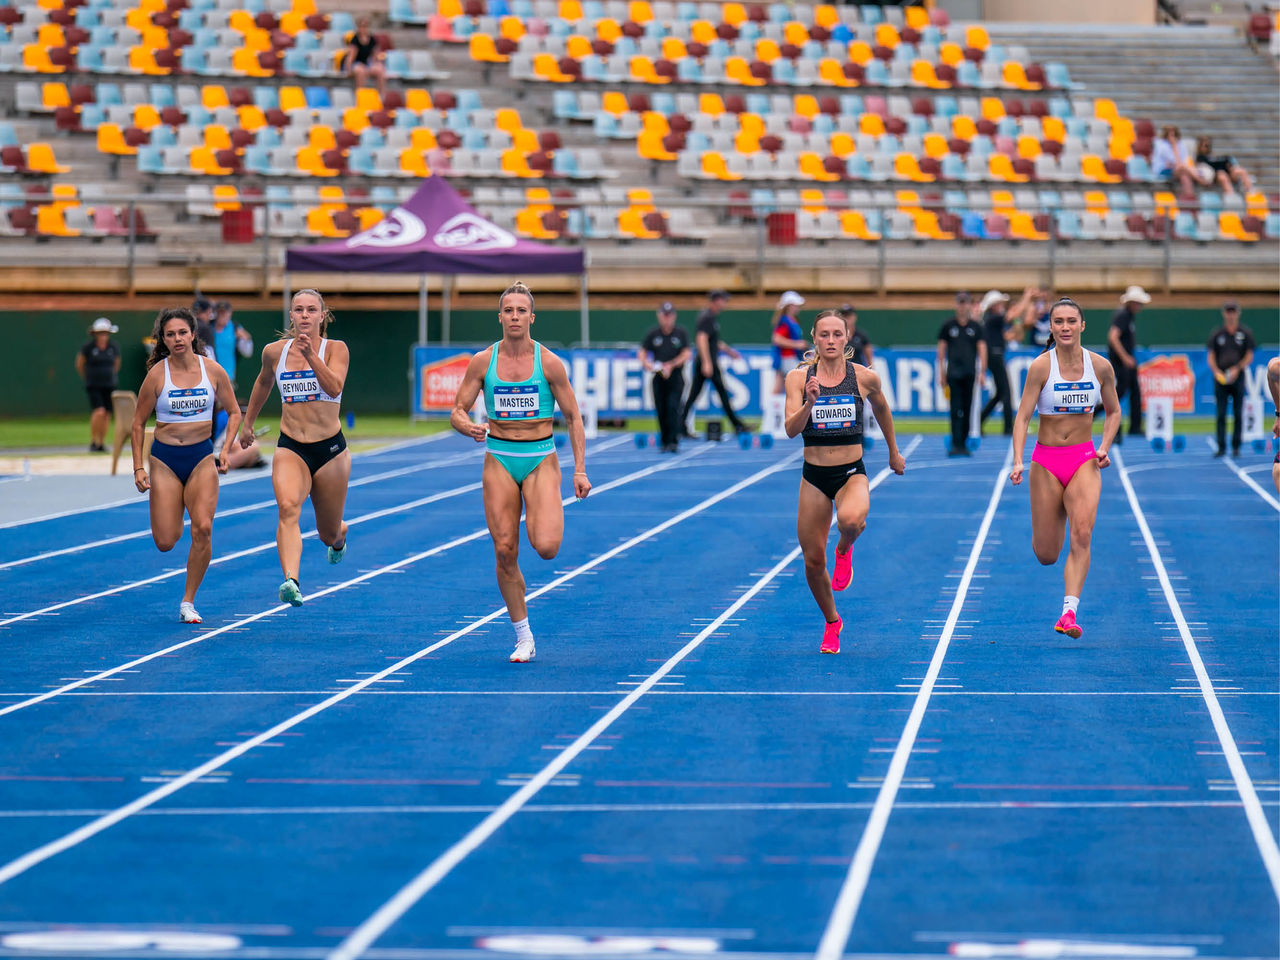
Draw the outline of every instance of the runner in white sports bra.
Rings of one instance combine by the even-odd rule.
[[[192,541],[188,556],[186,586],[179,613],[182,622],[201,623],[193,601],[211,559],[211,526],[218,499],[218,474],[226,471],[240,413],[228,375],[215,361],[201,356],[194,315],[184,308],[162,310],[152,331],[157,347],[148,361],[148,372],[139,391],[131,435],[135,484],[140,492],[149,492],[151,525],[154,542],[163,553],[171,550],[182,536],[184,511],[190,516]],[[229,414],[227,437],[215,460],[211,433],[215,402]],[[156,422],[149,471],[142,466],[147,422],[154,410]]]
[[[1069,525],[1070,545],[1064,572],[1064,597],[1062,611],[1054,630],[1077,639],[1084,632],[1076,619],[1080,595],[1089,569],[1091,541],[1101,489],[1100,470],[1110,465],[1108,450],[1119,428],[1121,417],[1114,370],[1105,358],[1082,347],[1081,339],[1085,326],[1082,309],[1072,300],[1063,297],[1050,310],[1051,341],[1045,353],[1031,362],[1013,429],[1011,482],[1019,485],[1024,474],[1023,453],[1032,412],[1039,413],[1039,425],[1030,474],[1030,498],[1034,553],[1042,565],[1056,564]],[[1102,440],[1096,450],[1092,441],[1093,411],[1100,399],[1106,411]]]
[[[314,510],[318,537],[327,547],[328,562],[335,565],[345,557],[347,526],[343,519],[351,466],[346,440],[340,428],[340,405],[349,362],[349,352],[344,342],[324,338],[333,318],[317,290],[299,290],[292,299],[286,338],[267,345],[263,350],[261,370],[255,382],[240,433],[240,445],[246,448],[253,443],[255,421],[274,384],[278,387],[282,402],[279,438],[273,462],[272,481],[278,505],[277,547],[285,579],[277,591],[281,600],[297,607],[304,602],[299,580],[302,546],[299,518],[302,504],[309,496]]]

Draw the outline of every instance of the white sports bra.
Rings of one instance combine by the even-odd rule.
[[[164,384],[156,400],[155,417],[157,423],[178,423],[211,422],[213,416],[214,390],[208,375],[205,357],[198,357],[202,377],[196,386],[189,388],[179,388],[174,385],[170,375],[169,358],[164,359]]]
[[[280,354],[275,373],[276,382],[283,404],[317,401],[339,403],[342,396],[341,392],[335,397],[330,395],[322,388],[316,375],[314,369],[286,370],[285,366],[290,348],[294,340],[290,339],[286,343]],[[319,358],[323,360],[328,340],[321,339],[318,351]]]
[[[1063,379],[1059,369],[1056,347],[1049,349],[1050,361],[1050,372],[1037,401],[1036,410],[1039,415],[1044,416],[1091,413],[1100,402],[1101,396],[1099,383],[1094,368],[1090,351],[1083,349],[1084,369],[1082,379],[1078,381],[1067,381]]]

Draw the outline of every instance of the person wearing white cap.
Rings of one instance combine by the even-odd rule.
[[[988,369],[992,377],[994,392],[981,411],[979,419],[979,433],[986,418],[992,414],[998,404],[1002,409],[1005,435],[1011,435],[1013,428],[1013,409],[1009,382],[1004,360],[1006,344],[1019,340],[1026,313],[1030,306],[1035,288],[1028,287],[1012,310],[1006,307],[1011,297],[997,290],[989,290],[981,300],[979,312],[983,326],[983,336],[987,345]]]
[[[806,300],[794,290],[788,290],[781,295],[771,321],[772,367],[775,373],[774,394],[783,394],[785,374],[798,363],[802,353],[808,346],[797,318],[799,308]]]
[[[1142,407],[1136,356],[1136,317],[1141,308],[1151,302],[1151,298],[1141,286],[1130,285],[1120,298],[1121,306],[1113,315],[1108,335],[1109,359],[1115,371],[1117,396],[1121,401],[1129,394],[1130,419],[1129,432],[1130,436],[1143,434]],[[1116,442],[1121,442],[1122,433],[1117,433]]]
[[[84,381],[91,409],[91,435],[90,452],[105,452],[105,439],[110,420],[111,394],[117,385],[117,379],[121,364],[121,352],[119,346],[110,337],[119,330],[108,318],[100,317],[94,321],[90,328],[91,339],[82,346],[75,359],[76,372]]]

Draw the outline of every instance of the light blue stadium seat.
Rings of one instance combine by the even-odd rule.
[[[193,45],[184,48],[182,55],[182,65],[185,72],[204,75],[207,71],[207,49]]]
[[[593,122],[593,132],[595,136],[603,138],[612,138],[616,136],[618,131],[619,125],[617,117],[614,114],[604,111],[597,114]]]
[[[680,0],[676,8],[676,16],[678,21],[689,23],[699,19],[697,4],[686,0]]]
[[[524,20],[530,19],[534,16],[534,12],[531,0],[511,0],[510,7],[510,14]]]
[[[685,152],[699,157],[703,153],[710,151],[712,147],[710,140],[706,135],[697,131],[690,131],[686,137],[686,143]]]
[[[555,152],[552,159],[552,169],[558,176],[577,177],[579,174],[576,154],[571,150],[562,149]]]
[[[834,118],[827,114],[819,114],[812,119],[812,129],[814,133],[829,137],[836,129],[836,124]]]
[[[158,146],[145,145],[139,147],[136,157],[137,168],[140,173],[151,174],[160,174],[164,172],[162,148]]]
[[[673,94],[668,91],[657,91],[650,95],[651,106],[654,111],[665,116],[669,116],[677,112],[675,99]]]
[[[600,0],[583,0],[581,5],[584,18],[589,21],[605,19],[607,15],[604,7]]]
[[[856,94],[844,93],[839,95],[840,113],[845,116],[860,116],[864,111],[864,105],[862,97]]]
[[[489,0],[487,7],[488,15],[500,19],[511,14],[511,11],[507,4],[506,0]]]
[[[200,104],[196,104],[183,109],[187,116],[187,124],[199,127],[208,126],[214,122],[212,113]]]
[[[404,50],[394,49],[386,52],[385,69],[388,76],[401,79],[407,76],[410,69],[407,55]]]
[[[962,180],[966,179],[966,168],[964,162],[958,155],[949,153],[942,157],[941,162],[941,172],[943,180]]]
[[[1275,239],[1280,238],[1280,213],[1267,213],[1265,220],[1265,232],[1268,237]]]
[[[97,84],[95,102],[102,107],[123,104],[120,87],[117,83],[102,81]]]
[[[783,3],[771,3],[767,9],[769,22],[779,24],[784,24],[791,20],[792,16],[790,5]]]
[[[748,112],[762,116],[766,116],[772,112],[772,106],[768,95],[757,92],[751,92],[746,95],[745,101]]]
[[[987,236],[983,214],[976,211],[967,211],[961,217],[961,237],[973,239],[986,239]]]
[[[1188,211],[1180,211],[1176,216],[1173,230],[1175,238],[1192,240],[1209,239],[1199,237],[1196,225],[1196,216]]]
[[[163,148],[177,145],[177,135],[173,127],[162,124],[157,126],[150,131],[150,145]]]
[[[930,128],[929,121],[924,117],[916,114],[912,114],[906,118],[907,128],[907,134],[922,137],[929,132]]]
[[[246,147],[243,156],[243,166],[246,171],[266,175],[271,167],[269,159],[269,148],[261,143],[256,143]],[[270,198],[270,187],[267,196]],[[138,156],[141,157],[141,150]]]
[[[1072,89],[1074,85],[1066,65],[1059,62],[1050,62],[1045,65],[1046,76],[1049,86],[1056,88]]]
[[[4,122],[0,122],[0,147],[11,146],[19,146],[20,142],[17,136],[16,131],[11,123]]]
[[[1050,189],[1041,189],[1038,194],[1038,198],[1041,210],[1045,212],[1054,213],[1061,209],[1062,201],[1058,191]]]
[[[267,126],[260,129],[256,135],[256,143],[269,149],[275,148],[281,145],[282,141],[282,137],[279,129],[271,126]]]
[[[577,96],[573,91],[558,89],[553,92],[553,115],[559,120],[575,120],[579,118]]]
[[[153,83],[149,87],[150,103],[158,109],[175,105],[175,98],[173,88],[165,84]]]
[[[860,14],[861,22],[872,25],[878,24],[884,21],[884,15],[881,6],[868,4],[864,4],[860,6]]]
[[[977,66],[971,61],[967,60],[963,60],[956,66],[957,82],[958,86],[971,88],[980,86],[981,82],[981,74]]]
[[[1154,174],[1147,159],[1140,155],[1134,153],[1126,163],[1126,172],[1129,180],[1137,182],[1151,183],[1155,181]]]
[[[0,207],[9,208],[25,206],[26,200],[24,192],[19,184],[11,182],[0,182]]]
[[[321,49],[322,44],[318,34],[309,30],[303,30],[295,38],[295,45],[289,50],[308,51]]]
[[[754,212],[757,217],[767,216],[776,211],[776,198],[774,192],[771,188],[758,188],[751,189],[749,196]]]
[[[684,57],[676,62],[677,76],[680,81],[688,83],[703,83],[703,69],[699,61],[692,57]]]
[[[867,180],[872,179],[873,173],[867,159],[858,152],[846,158],[846,172],[850,179],[859,180]]]
[[[360,136],[359,147],[370,151],[384,147],[386,144],[386,136],[384,132],[376,127],[371,126],[362,131]]]
[[[1050,115],[1064,120],[1073,117],[1074,113],[1070,101],[1064,97],[1058,96],[1050,98],[1048,106],[1049,106]]]
[[[278,89],[275,87],[259,85],[254,87],[253,92],[254,104],[263,111],[278,108],[279,104]]]
[[[416,23],[418,18],[413,6],[412,0],[390,0],[388,13],[391,21],[398,23]]]
[[[479,93],[473,89],[462,89],[455,92],[457,103],[456,109],[464,115],[469,115],[472,111],[482,109],[483,107]]]
[[[348,168],[352,174],[364,176],[377,176],[373,161],[373,151],[362,146],[357,146],[350,149],[347,156]]]
[[[410,110],[402,108],[396,111],[394,125],[398,128],[413,128],[421,125],[421,119],[420,115]]]
[[[1060,210],[1056,216],[1057,228],[1059,236],[1069,239],[1080,239],[1082,235],[1082,227],[1079,214],[1074,210]]]
[[[779,83],[792,84],[796,83],[797,78],[796,69],[793,61],[787,58],[782,57],[772,63],[774,83]]]
[[[865,72],[865,83],[870,86],[888,86],[890,82],[889,70],[881,60],[873,59],[866,65]]]
[[[340,36],[350,32],[354,31],[355,27],[354,17],[351,13],[344,11],[330,13],[330,23],[329,27],[330,31],[336,31]]]
[[[81,108],[80,119],[81,128],[87,131],[95,131],[100,124],[105,121],[106,115],[105,110],[101,105],[85,103]]]

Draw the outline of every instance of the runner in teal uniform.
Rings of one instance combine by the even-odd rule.
[[[523,511],[529,542],[544,560],[556,557],[563,538],[563,507],[561,499],[561,470],[551,431],[555,403],[559,406],[567,427],[574,458],[573,490],[578,499],[586,498],[591,488],[585,469],[585,435],[575,396],[562,361],[529,335],[535,318],[533,294],[523,283],[515,282],[501,295],[499,316],[503,338],[471,359],[457,394],[450,422],[455,430],[487,445],[482,477],[486,519],[496,554],[498,583],[517,637],[510,662],[528,662],[535,657],[535,644],[528,621],[524,580],[518,564],[519,526]],[[483,390],[488,424],[473,424],[468,413]]]

